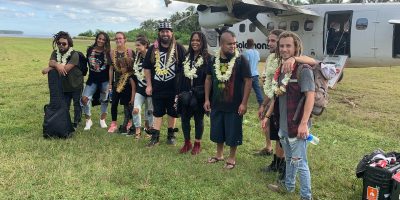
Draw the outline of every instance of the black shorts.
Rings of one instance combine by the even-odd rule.
[[[156,117],[162,117],[166,114],[172,117],[176,118],[178,117],[176,109],[174,107],[175,99],[172,95],[172,97],[154,97],[153,95],[152,99],[153,105],[153,116]]]
[[[271,140],[278,140],[279,142],[279,138],[280,139],[278,135],[279,129],[279,120],[275,115],[271,115],[271,117],[269,121],[270,135],[269,133],[270,139]]]
[[[242,126],[243,116],[241,116],[236,112],[225,112],[212,110],[210,116],[210,121],[211,125],[210,130],[210,138],[212,142],[219,143],[224,143],[229,146],[237,146],[242,144],[242,140],[243,136]]]

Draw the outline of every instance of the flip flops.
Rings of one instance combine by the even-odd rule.
[[[213,157],[209,157],[211,158],[208,158],[207,163],[212,164],[212,163],[216,163],[220,161],[224,161],[224,158]]]

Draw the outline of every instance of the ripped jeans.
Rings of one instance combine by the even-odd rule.
[[[280,129],[278,134],[279,134],[281,144],[285,153],[286,163],[286,170],[285,185],[288,192],[294,192],[297,172],[299,173],[300,189],[300,194],[302,198],[307,199],[311,199],[311,178],[307,160],[307,141],[303,139],[293,138],[288,138],[287,135],[289,134]]]

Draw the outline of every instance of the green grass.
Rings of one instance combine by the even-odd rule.
[[[170,147],[165,144],[166,130],[162,129],[161,145],[151,149],[145,148],[146,140],[136,140],[115,134],[111,135],[99,128],[98,121],[99,107],[94,109],[94,125],[91,131],[83,132],[82,124],[73,138],[68,140],[43,140],[42,135],[43,105],[48,102],[47,76],[41,75],[40,71],[48,62],[51,50],[51,39],[0,38],[0,199],[195,199],[299,199],[299,193],[283,195],[270,192],[265,186],[276,179],[276,174],[263,174],[258,169],[270,162],[271,158],[263,158],[252,156],[254,150],[263,147],[263,138],[256,116],[256,100],[252,92],[248,113],[244,118],[249,122],[244,125],[244,144],[238,148],[237,166],[233,171],[222,170],[223,163],[206,164],[205,159],[215,153],[215,145],[209,141],[209,117],[206,122],[202,154],[197,156],[181,155],[177,153],[183,141],[180,133],[177,147]],[[400,90],[397,86],[400,81],[400,67],[392,68],[375,68],[345,69],[344,79],[335,90],[330,91],[331,98],[328,109],[321,117],[315,118],[312,132],[320,138],[321,142],[316,146],[309,145],[308,154],[312,177],[313,194],[315,199],[361,199],[362,181],[355,178],[355,167],[362,156],[377,148],[381,148],[386,151],[400,151],[398,140],[399,136]],[[75,48],[84,51],[91,42],[75,40]],[[357,104],[355,108],[344,102],[345,97]]]

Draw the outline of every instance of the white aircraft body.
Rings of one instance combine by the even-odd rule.
[[[274,29],[281,29],[293,31],[302,38],[304,49],[304,54],[336,64],[341,71],[345,65],[356,67],[381,66],[400,66],[400,3],[376,3],[354,4],[319,4],[299,6],[294,6],[266,0],[177,0],[183,2],[199,4],[196,11],[199,15],[199,22],[202,27],[202,31],[206,34],[211,49],[219,46],[219,32],[227,27],[237,35],[239,49],[245,49],[247,39],[252,38],[256,44],[255,48],[259,51],[262,58],[266,58],[269,52],[266,41],[268,32]],[[167,5],[171,1],[166,1]]]

